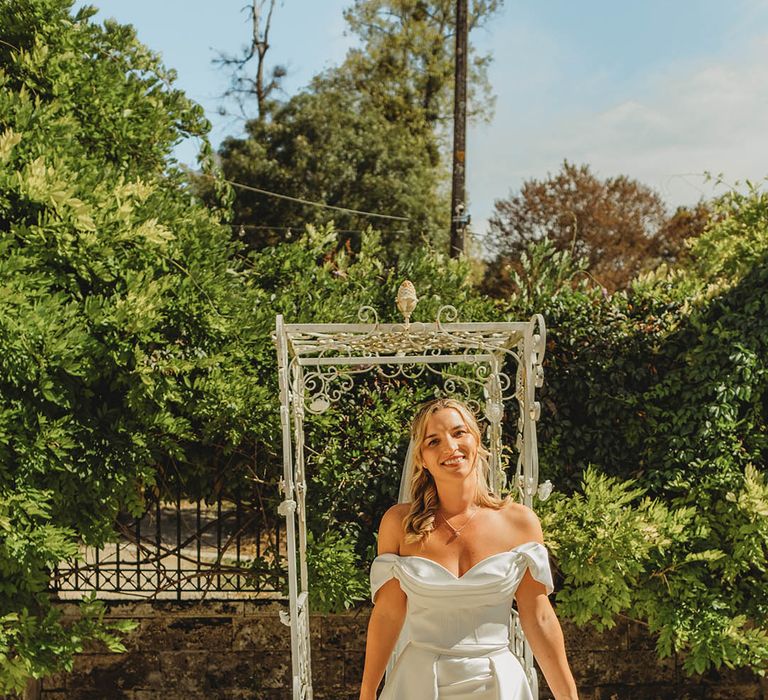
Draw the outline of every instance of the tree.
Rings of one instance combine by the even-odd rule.
[[[340,235],[354,243],[369,224],[381,230],[386,247],[392,252],[410,251],[428,241],[436,247],[446,248],[449,222],[449,174],[442,148],[453,83],[453,2],[449,0],[359,0],[344,14],[352,32],[359,36],[362,46],[351,50],[342,64],[316,77],[309,88],[246,124],[247,137],[226,139],[220,150],[222,170],[227,178],[251,187],[337,207],[383,214],[397,218],[374,217],[318,207],[241,188],[237,190],[233,226],[256,248],[273,244],[307,223],[324,224],[334,219]],[[475,57],[471,77],[475,86],[475,113],[489,113],[491,103],[484,73],[489,57]],[[472,5],[471,26],[480,26],[501,4],[499,0],[479,0]]]
[[[291,237],[288,230],[301,231],[308,222],[318,225],[334,220],[341,237],[355,241],[371,225],[381,231],[389,249],[441,239],[447,222],[446,198],[442,190],[445,172],[431,162],[430,139],[422,133],[413,133],[367,106],[359,95],[338,90],[317,81],[314,89],[297,95],[275,110],[270,120],[252,120],[247,125],[248,138],[226,138],[220,150],[222,171],[227,179],[266,190],[337,207],[387,215],[379,217],[304,204],[293,199],[275,198],[243,188],[237,190],[233,223],[236,230],[240,227],[248,243],[256,249]]]
[[[456,0],[356,0],[353,6],[344,13],[351,30],[361,38],[362,47],[350,50],[344,63],[336,73],[336,78],[358,92],[368,95],[389,118],[400,119],[416,116],[430,128],[445,127],[451,118],[454,75]],[[487,78],[487,67],[491,59],[489,55],[478,55],[471,51],[468,81],[470,87],[470,117],[490,116],[493,103]],[[498,11],[504,0],[473,0],[469,9],[469,31],[479,28]]]
[[[270,80],[266,82],[264,73],[267,53],[270,47],[269,37],[274,9],[276,0],[252,0],[250,11],[251,28],[252,32],[250,45],[237,57],[221,53],[215,62],[232,69],[231,86],[225,93],[226,97],[235,96],[243,111],[248,97],[255,97],[257,104],[257,119],[264,120],[274,103],[268,98],[280,87],[280,83],[287,73],[285,67],[277,65],[273,68]],[[247,73],[247,69],[254,57],[256,61],[255,77],[250,77]]]
[[[713,224],[722,217],[711,203],[701,200],[694,207],[679,206],[675,211],[664,223],[659,235],[659,257],[661,262],[671,265],[678,265],[684,262],[688,256],[688,243],[692,244],[704,233],[708,226]]]
[[[681,208],[672,218],[668,218],[665,204],[659,195],[650,188],[626,176],[611,177],[603,180],[593,174],[588,165],[577,166],[564,160],[561,171],[542,180],[531,179],[524,183],[519,193],[497,201],[490,222],[489,246],[497,258],[490,267],[488,287],[503,288],[508,277],[504,272],[504,265],[513,268],[521,252],[529,243],[547,238],[559,250],[567,250],[576,258],[584,257],[587,262],[587,270],[600,284],[610,290],[626,287],[639,273],[652,269],[662,262],[674,262],[680,253],[684,237],[698,234],[706,218],[705,209],[701,206],[692,212]]]
[[[200,108],[173,87],[173,75],[136,37],[133,29],[108,20],[102,27],[92,23],[93,7],[70,14],[71,0],[18,0],[0,3],[0,238],[0,631],[0,695],[23,688],[26,679],[71,667],[73,657],[86,643],[102,639],[111,651],[119,651],[122,625],[104,625],[99,604],[85,604],[79,621],[64,624],[50,602],[47,590],[50,573],[59,561],[78,555],[79,545],[100,546],[112,537],[118,512],[142,513],[145,488],[160,489],[180,471],[209,471],[226,459],[239,466],[236,448],[248,436],[254,410],[268,403],[267,389],[256,386],[248,340],[253,308],[228,227],[220,225],[219,214],[191,196],[188,180],[170,156],[176,142],[191,135],[204,139],[203,166],[208,169],[207,123]]]

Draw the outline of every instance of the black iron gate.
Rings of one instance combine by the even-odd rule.
[[[80,558],[57,567],[52,573],[51,588],[61,598],[77,598],[94,591],[100,597],[140,597],[160,599],[199,599],[205,597],[282,597],[284,591],[285,541],[279,518],[267,516],[276,508],[266,509],[260,498],[219,495],[212,501],[200,498],[191,500],[179,492],[169,500],[150,493],[146,499],[146,510],[139,519],[121,515],[116,524],[117,538],[101,548],[83,547]]]

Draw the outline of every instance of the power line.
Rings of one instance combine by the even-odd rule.
[[[391,220],[406,221],[410,221],[409,217],[391,215],[371,212],[325,204],[270,191],[250,186],[223,178],[220,180],[234,187],[273,197],[308,205],[348,213]],[[203,172],[202,176],[214,179],[218,179],[211,175]]]
[[[287,231],[291,231],[300,232],[304,227],[306,223],[298,224],[293,226],[279,225],[269,225],[241,224],[231,223],[227,224],[234,229],[264,230]],[[336,233],[358,233],[363,234],[368,232],[362,229],[341,229],[333,227]],[[406,229],[388,229],[387,232],[392,233],[407,233]]]

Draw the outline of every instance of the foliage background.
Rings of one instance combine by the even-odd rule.
[[[710,203],[715,214],[674,269],[663,265],[610,295],[584,273],[589,263],[544,240],[525,246],[504,297],[493,299],[478,291],[476,262],[448,260],[424,238],[406,254],[386,233],[359,230],[354,242],[330,224],[308,228],[294,239],[255,247],[232,235],[233,193],[216,178],[201,110],[173,88],[173,76],[127,27],[91,24],[89,9],[72,16],[66,0],[0,2],[4,41],[0,46],[0,653],[0,693],[22,688],[25,679],[68,667],[86,642],[99,638],[118,651],[122,629],[104,623],[99,603],[85,602],[80,622],[62,626],[45,591],[51,568],[84,543],[98,546],[114,536],[113,522],[120,511],[141,512],[146,488],[164,491],[179,481],[197,496],[247,480],[258,480],[273,499],[281,468],[275,360],[270,337],[276,312],[295,322],[352,321],[363,303],[376,307],[384,321],[397,317],[392,301],[402,279],[411,278],[421,298],[417,316],[431,320],[440,304],[454,303],[465,320],[519,319],[541,311],[550,330],[540,432],[542,478],[552,478],[559,492],[539,508],[558,573],[557,611],[583,624],[608,627],[621,615],[642,621],[658,634],[658,653],[683,652],[690,673],[725,664],[764,670],[768,656],[766,558],[768,494],[765,482],[768,336],[768,199],[757,189]],[[317,453],[309,465],[311,511],[311,564],[314,609],[343,609],[367,599],[367,563],[374,554],[377,521],[397,491],[407,418],[432,388],[424,383],[382,385],[371,379],[307,429]],[[192,135],[202,139],[201,172],[195,179],[178,168],[171,155],[174,142]],[[210,183],[201,199],[199,177]]]
[[[191,195],[186,177],[169,155],[178,139],[204,135],[208,127],[201,110],[172,86],[173,75],[135,37],[133,29],[108,22],[102,28],[90,22],[91,8],[70,15],[70,3],[59,0],[0,2],[0,220],[0,680],[0,693],[22,688],[25,678],[71,667],[73,655],[92,639],[104,639],[112,650],[120,649],[120,626],[103,624],[98,604],[84,605],[82,622],[63,627],[45,592],[51,568],[84,543],[97,546],[114,537],[114,521],[119,511],[141,512],[144,491],[181,469],[215,469],[240,442],[253,405],[260,403],[265,391],[248,370],[252,336],[244,278],[228,228],[220,225],[217,209],[205,207]]]

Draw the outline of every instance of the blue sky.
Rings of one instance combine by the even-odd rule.
[[[722,173],[726,181],[762,180],[768,172],[768,0],[582,0],[507,0],[500,13],[471,39],[480,51],[493,53],[490,77],[497,100],[493,121],[469,125],[467,156],[468,193],[475,229],[482,230],[495,200],[519,188],[523,180],[556,172],[564,159],[589,164],[602,178],[625,173],[657,189],[671,207],[692,203],[715,190],[703,179],[704,172]],[[141,40],[163,56],[165,64],[178,72],[177,85],[204,107],[213,125],[211,137],[215,147],[227,135],[239,135],[243,120],[217,114],[229,79],[224,71],[211,64],[218,51],[235,52],[248,41],[247,0],[103,0],[89,3],[101,8],[96,20],[110,17],[135,26]],[[354,39],[346,35],[342,11],[352,0],[282,0],[275,11],[269,59],[287,67],[286,97],[301,89],[317,71],[340,62]],[[195,143],[180,146],[178,159],[194,164]]]

